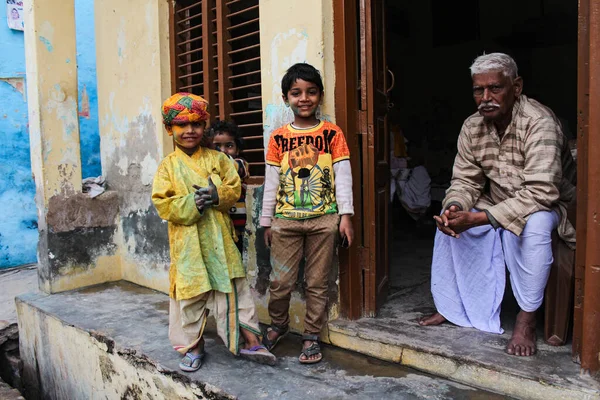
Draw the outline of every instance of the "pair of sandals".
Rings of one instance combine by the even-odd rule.
[[[239,354],[242,358],[262,364],[274,366],[277,360],[275,356],[263,345],[252,346],[250,349],[242,349]],[[206,353],[203,351],[197,355],[190,352],[187,352],[179,364],[180,369],[185,372],[195,372],[201,368]]]
[[[319,362],[323,359],[321,348],[319,342],[319,336],[317,335],[304,334],[302,337],[302,342],[308,341],[312,341],[312,344],[306,348],[302,347],[301,353],[298,359],[301,364],[314,364]],[[262,341],[265,347],[271,352],[281,339],[283,339],[289,332],[289,327],[281,328],[272,324],[272,327],[267,328]],[[276,338],[272,340],[268,337],[269,332],[274,332],[278,334]],[[314,360],[309,357],[319,355]]]

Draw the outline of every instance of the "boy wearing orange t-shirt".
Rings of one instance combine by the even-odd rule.
[[[263,342],[270,351],[289,330],[289,302],[298,274],[299,262],[305,257],[306,304],[307,308],[304,324],[303,348],[299,358],[300,363],[310,364],[318,362],[323,358],[318,340],[326,315],[328,279],[332,264],[335,246],[339,237],[347,247],[353,242],[353,231],[351,218],[353,214],[352,181],[348,147],[343,133],[339,127],[329,122],[320,120],[315,116],[323,98],[323,84],[319,71],[307,63],[299,63],[289,68],[282,80],[283,101],[294,111],[294,122],[275,130],[270,137],[266,158],[265,186],[262,214],[260,222],[265,229],[265,241],[271,248],[272,271],[269,304],[269,312],[272,322],[263,338]]]

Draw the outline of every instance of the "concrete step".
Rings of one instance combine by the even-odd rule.
[[[162,294],[124,281],[75,291],[52,295],[36,293],[19,296],[17,300],[21,354],[28,399],[147,399],[347,399],[502,399],[506,397],[436,377],[394,364],[330,346],[324,348],[324,362],[311,366],[300,365],[297,360],[301,344],[299,336],[290,335],[274,350],[280,361],[276,367],[259,365],[235,357],[229,353],[210,328],[206,338],[207,357],[202,368],[197,373],[187,374],[178,370],[179,355],[171,348],[168,338],[168,297]]]
[[[0,379],[0,399],[5,400],[25,400],[25,399],[18,390],[16,390]]]
[[[543,342],[543,332],[538,332],[538,353],[532,357],[519,357],[507,355],[504,349],[511,335],[516,312],[502,319],[505,334],[499,335],[482,332],[475,329],[459,327],[449,323],[430,327],[420,327],[417,322],[419,317],[433,313],[434,309],[428,282],[405,290],[405,294],[391,299],[382,307],[377,318],[365,318],[355,321],[336,320],[329,323],[328,336],[332,344],[406,366],[469,385],[506,394],[517,398],[534,400],[573,399],[600,399],[600,383],[592,377],[581,374],[579,365],[572,361],[570,345],[552,347]]]

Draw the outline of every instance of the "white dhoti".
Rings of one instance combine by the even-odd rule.
[[[551,235],[559,224],[559,215],[555,212],[539,211],[530,216],[520,237],[504,229],[495,230],[489,225],[473,228],[460,234],[458,239],[446,235],[438,231],[435,240],[432,265],[432,279],[431,288],[437,311],[449,321],[459,326],[476,328],[483,331],[494,333],[503,333],[500,323],[500,310],[505,288],[505,264],[509,271],[511,283],[515,297],[521,309],[528,312],[535,311],[541,306],[545,288],[553,261]]]

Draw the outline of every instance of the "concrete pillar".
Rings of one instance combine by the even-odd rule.
[[[119,249],[123,279],[162,291],[168,291],[169,246],[168,242],[167,225],[159,218],[151,201],[151,189],[153,178],[159,164],[165,155],[173,151],[172,139],[167,134],[162,125],[161,107],[163,100],[171,95],[169,25],[170,2],[164,1],[130,0],[104,0],[94,2],[95,11],[98,91],[102,168],[109,186],[118,192],[119,202],[119,228],[116,242]]]
[[[32,0],[26,4],[25,17],[25,38],[29,124],[31,147],[32,170],[36,186],[36,204],[38,211],[38,226],[40,237],[38,248],[39,276],[40,288],[48,293],[65,290],[99,282],[90,271],[90,265],[95,265],[99,255],[107,254],[86,240],[98,235],[98,231],[86,229],[90,226],[101,230],[113,224],[116,211],[110,210],[110,195],[92,204],[90,198],[82,194],[78,115],[78,100],[74,0],[64,0],[58,8],[55,2],[40,0]]]
[[[48,206],[49,199],[56,195],[70,195],[81,190],[81,168],[79,142],[79,131],[77,101],[77,75],[74,6],[73,0],[67,1],[58,8],[53,2],[34,0],[27,4],[25,20],[26,63],[32,167],[37,189],[40,228],[45,229],[45,217],[43,212]]]

